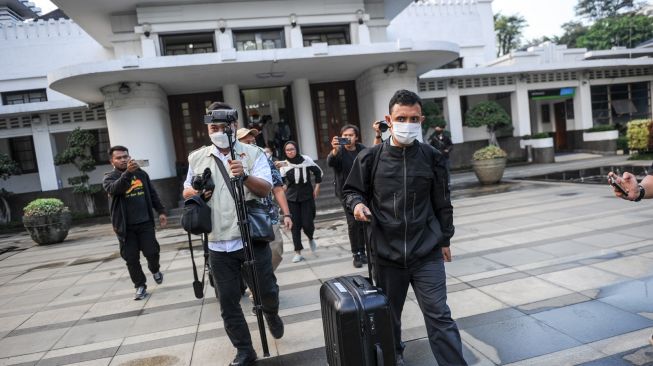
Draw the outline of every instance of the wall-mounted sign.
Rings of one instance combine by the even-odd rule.
[[[567,88],[552,89],[542,90],[535,90],[529,92],[529,98],[533,100],[539,100],[562,99],[573,98],[575,94],[575,87],[569,87]]]

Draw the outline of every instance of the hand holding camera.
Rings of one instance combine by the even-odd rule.
[[[380,134],[385,132],[388,130],[389,126],[385,120],[378,120],[373,123],[373,128],[378,136]]]
[[[131,159],[128,161],[127,170],[128,172],[133,173],[139,169],[140,168],[138,164],[135,159]]]
[[[192,177],[191,184],[192,188],[198,193],[196,194],[201,194],[204,200],[207,201],[210,199],[213,190],[215,189],[215,185],[212,179],[212,174],[210,168],[205,168],[204,172],[200,175],[196,175]]]

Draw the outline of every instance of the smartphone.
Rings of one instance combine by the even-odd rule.
[[[134,160],[139,166],[139,167],[143,168],[144,167],[148,167],[149,165],[149,160],[145,159],[136,159]]]
[[[617,183],[616,179],[614,177],[610,176],[608,179],[609,183],[623,194],[627,196],[628,195],[627,191],[624,187]]]
[[[337,137],[338,144],[341,145],[348,145],[352,142],[351,141],[349,138]]]

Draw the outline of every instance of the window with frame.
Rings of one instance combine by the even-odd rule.
[[[33,90],[29,90],[10,92],[6,92],[2,93],[2,99],[3,105],[8,105],[23,104],[30,103],[43,102],[47,101],[47,96],[46,89],[37,89]]]
[[[238,51],[260,50],[269,49],[285,48],[285,38],[283,29],[264,29],[260,30],[248,30],[232,31],[234,46]]]
[[[178,34],[162,35],[160,36],[161,48],[163,56],[178,55],[208,53],[215,52],[214,32],[208,32],[206,33]]]
[[[309,47],[314,43],[326,43],[329,45],[338,45],[351,44],[349,25],[336,25],[332,26],[327,26],[305,27],[301,27],[304,47]]]
[[[541,109],[542,123],[549,123],[551,122],[550,113],[550,105],[548,104],[542,104],[541,107]]]
[[[651,117],[650,90],[650,82],[640,82],[638,83],[618,84],[594,86],[591,87],[592,111],[594,125],[603,125],[625,123],[634,119],[646,119]]]
[[[22,174],[38,172],[36,157],[33,140],[31,136],[25,136],[23,137],[17,137],[9,139],[10,150],[12,159],[17,162]]]
[[[91,148],[91,154],[95,161],[99,164],[106,164],[109,160],[108,150],[110,147],[110,143],[109,138],[108,129],[98,129],[96,130],[89,130],[90,133],[92,133],[96,140],[96,145]]]

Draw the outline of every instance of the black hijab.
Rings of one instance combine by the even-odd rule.
[[[296,155],[295,157],[291,159],[286,156],[286,160],[291,163],[296,165],[300,164],[305,161],[300,152],[299,148],[296,142],[292,141],[289,141],[284,144],[283,148],[284,154],[285,156],[285,150],[287,146],[287,145],[291,144],[295,147],[296,151]]]

